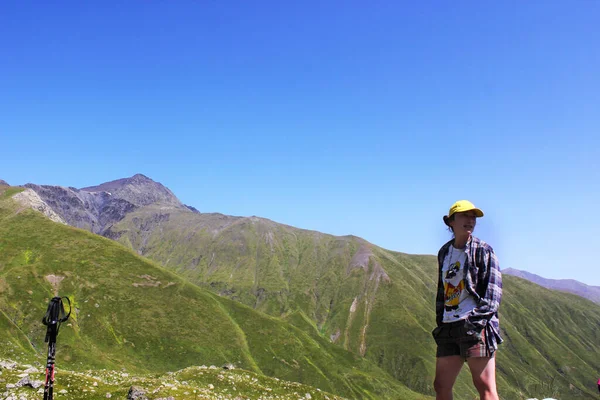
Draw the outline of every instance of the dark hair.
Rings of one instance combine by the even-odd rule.
[[[447,228],[450,232],[454,234],[453,228],[451,227],[449,223],[453,221],[454,221],[455,214],[452,214],[450,217],[446,216],[443,217],[443,220],[444,222],[447,226]]]

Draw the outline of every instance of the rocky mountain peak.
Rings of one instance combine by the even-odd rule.
[[[35,191],[43,203],[70,225],[97,233],[102,234],[115,223],[121,220],[129,213],[139,208],[150,205],[159,205],[163,207],[179,209],[197,213],[198,211],[181,203],[171,191],[161,184],[141,174],[137,174],[133,176],[79,189],[71,187],[29,184],[24,186]]]
[[[0,185],[6,186],[10,186],[7,182],[1,179],[0,180]]]
[[[107,192],[111,197],[124,200],[138,207],[144,206],[157,203],[178,207],[185,207],[171,191],[160,183],[156,182],[142,174],[137,174],[131,177],[115,180],[98,185],[79,189],[81,191],[92,193]]]

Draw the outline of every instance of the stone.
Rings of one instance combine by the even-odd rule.
[[[30,387],[36,389],[42,386],[43,382],[41,381],[33,380],[28,376],[21,378],[21,380],[15,385],[18,387],[23,387],[25,386]]]
[[[146,390],[140,387],[136,386],[131,386],[128,393],[127,398],[127,400],[148,400],[148,398],[146,395]]]
[[[16,368],[17,364],[16,362],[8,361],[0,361],[0,368],[10,370],[12,370]]]

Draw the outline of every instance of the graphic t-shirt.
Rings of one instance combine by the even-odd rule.
[[[444,287],[444,307],[443,322],[447,323],[465,319],[476,306],[476,302],[466,289],[465,284],[465,264],[467,256],[464,249],[457,249],[451,245],[444,261],[442,271],[442,276]]]

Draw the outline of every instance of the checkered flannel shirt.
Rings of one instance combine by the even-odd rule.
[[[465,265],[465,284],[467,292],[475,299],[477,306],[473,309],[468,317],[469,321],[485,330],[485,337],[490,353],[494,352],[503,341],[500,334],[498,311],[501,302],[502,292],[502,278],[498,260],[491,246],[478,238],[471,236],[466,245],[465,251],[467,258]],[[454,240],[451,240],[442,246],[438,254],[438,284],[436,300],[436,320],[438,327],[443,323],[444,301],[444,289],[442,277],[443,262]]]

